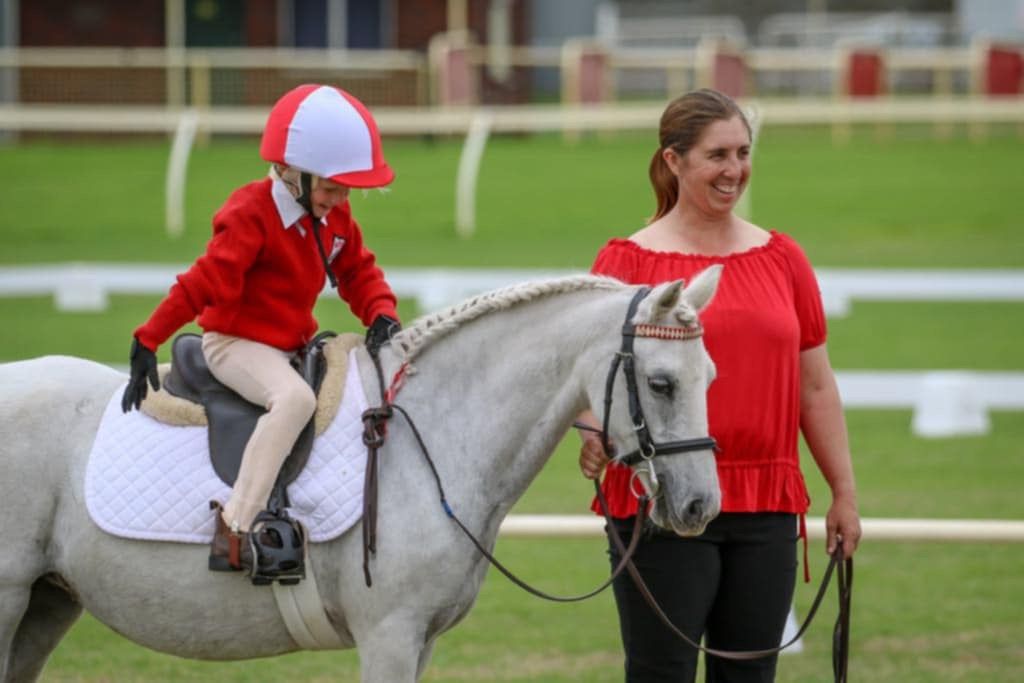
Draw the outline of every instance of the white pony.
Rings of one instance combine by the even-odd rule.
[[[118,633],[147,648],[188,658],[229,660],[269,656],[297,650],[268,588],[255,587],[241,575],[206,570],[207,547],[195,544],[130,540],[108,535],[93,524],[84,506],[83,477],[103,409],[125,383],[124,375],[105,366],[71,357],[49,357],[0,365],[0,526],[4,534],[0,559],[0,682],[35,681],[50,654],[84,608]],[[493,548],[501,521],[542,467],[577,415],[590,406],[600,415],[609,367],[621,347],[623,323],[637,289],[606,278],[578,276],[515,286],[476,298],[412,324],[381,351],[386,378],[410,358],[415,367],[395,400],[411,414],[430,449],[451,506],[486,548]],[[329,622],[345,645],[358,648],[364,683],[411,683],[422,675],[437,637],[464,617],[476,598],[489,565],[441,508],[432,474],[405,421],[396,414],[381,452],[378,536],[371,589],[363,581],[360,523],[335,540],[311,545],[309,571],[314,572]],[[634,350],[638,396],[654,443],[707,436],[706,391],[715,371],[699,337],[670,340],[637,335]],[[654,522],[682,534],[698,534],[719,511],[720,498],[713,453],[706,449],[652,459],[662,485],[651,512]],[[631,322],[667,330],[694,329],[697,312],[708,303],[717,285],[721,267],[712,267],[683,288],[681,281],[660,285],[640,301]],[[626,451],[638,445],[622,376],[614,385],[609,434]],[[359,349],[359,371],[373,405],[378,383],[367,354]]]

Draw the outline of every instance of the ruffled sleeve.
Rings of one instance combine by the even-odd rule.
[[[620,238],[610,240],[598,253],[591,269],[591,274],[610,276],[635,285],[639,270],[637,260],[637,250],[628,248],[629,242]]]
[[[827,340],[827,324],[819,285],[813,269],[803,249],[789,236],[779,233],[779,238],[783,243],[792,274],[794,301],[794,307],[800,326],[800,351],[806,350],[820,345]]]

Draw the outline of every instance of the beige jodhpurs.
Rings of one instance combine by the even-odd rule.
[[[317,399],[311,388],[289,364],[290,355],[274,347],[246,339],[209,331],[202,337],[202,349],[210,370],[215,377],[250,402],[265,407],[267,411],[258,421],[244,451],[239,472],[230,498],[224,507],[223,517],[230,528],[236,525],[240,531],[249,531],[255,516],[266,507],[271,490],[281,467],[299,435],[314,413]]]

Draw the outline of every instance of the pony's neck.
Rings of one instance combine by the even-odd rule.
[[[457,473],[450,476],[470,488],[463,493],[486,494],[493,514],[495,507],[502,515],[521,496],[569,428],[573,419],[588,406],[585,390],[589,372],[604,373],[618,343],[617,324],[608,325],[610,310],[616,319],[625,313],[629,295],[625,289],[617,296],[607,289],[587,290],[537,299],[465,324],[414,360],[418,372],[410,377],[398,403],[432,405],[438,418],[430,427],[432,443],[445,445],[444,453],[438,452],[439,469]]]

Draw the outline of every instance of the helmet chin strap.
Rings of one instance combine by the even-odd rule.
[[[312,202],[313,178],[312,174],[302,171],[299,178],[300,195],[296,200],[310,216],[314,224],[316,223],[316,217],[313,211]]]
[[[313,175],[302,170],[299,181],[301,194],[296,200],[310,216],[314,237],[326,274],[333,288],[337,288],[338,282],[330,266],[320,235],[321,223],[314,213],[312,203]]]

